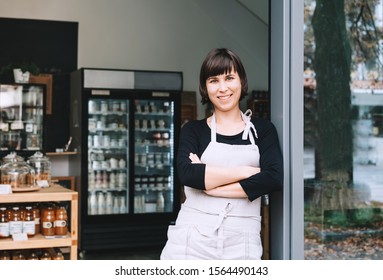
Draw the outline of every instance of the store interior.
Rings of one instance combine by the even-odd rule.
[[[200,64],[207,52],[214,47],[227,47],[236,51],[244,62],[249,78],[249,95],[241,105],[243,109],[250,107],[255,111],[254,100],[267,100],[261,111],[255,112],[265,117],[269,117],[268,87],[268,1],[227,0],[223,1],[179,1],[175,0],[145,1],[133,0],[118,2],[85,0],[65,2],[55,0],[46,5],[46,0],[25,1],[6,3],[0,2],[0,36],[8,39],[0,47],[0,55],[0,67],[15,63],[25,62],[36,64],[40,71],[30,83],[44,86],[44,108],[40,142],[28,151],[28,145],[16,152],[28,159],[36,150],[40,150],[50,159],[52,180],[79,194],[79,247],[77,259],[158,259],[165,239],[164,231],[174,218],[174,213],[169,213],[157,228],[164,238],[158,238],[149,235],[139,242],[134,242],[137,233],[124,228],[121,235],[127,233],[127,239],[131,239],[124,248],[92,245],[83,246],[85,237],[101,230],[89,226],[85,235],[85,223],[89,221],[96,222],[102,219],[96,216],[87,218],[82,205],[87,203],[80,191],[85,188],[81,175],[76,173],[77,161],[84,162],[83,148],[73,132],[73,116],[76,111],[74,105],[71,73],[83,68],[125,71],[165,73],[182,73],[182,86],[164,90],[157,85],[138,90],[144,92],[164,91],[179,95],[180,99],[173,104],[180,107],[174,121],[176,133],[184,121],[206,117],[210,109],[201,104],[198,92],[198,77]],[[0,84],[14,84],[13,76],[1,73]],[[152,231],[148,223],[159,223],[156,214],[151,214],[143,231]],[[138,217],[123,221],[140,232]],[[182,202],[182,191],[175,191],[174,206]],[[3,156],[7,155],[14,147],[7,147],[1,150]],[[174,177],[174,189],[180,186]],[[147,204],[145,211],[151,211],[151,206]],[[128,134],[133,139],[139,134]],[[102,102],[102,98],[96,97],[95,101]],[[164,100],[168,97],[160,96],[158,100]],[[132,155],[127,153],[126,160]],[[96,118],[95,123],[102,120]]]

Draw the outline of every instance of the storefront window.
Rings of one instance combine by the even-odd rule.
[[[304,254],[306,259],[383,259],[383,67],[383,0],[305,0],[304,51],[304,157],[304,163],[305,247]]]

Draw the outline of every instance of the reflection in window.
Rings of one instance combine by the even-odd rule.
[[[305,156],[304,160],[305,198],[305,259],[383,259],[383,86],[383,11],[383,0],[305,0],[304,51],[304,134]]]

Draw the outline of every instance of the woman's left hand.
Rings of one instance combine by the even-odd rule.
[[[190,159],[192,163],[202,163],[198,156],[196,154],[190,153],[189,155],[189,159]]]

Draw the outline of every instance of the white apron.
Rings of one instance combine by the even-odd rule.
[[[211,259],[215,260],[224,259],[260,259],[262,255],[262,246],[260,237],[261,223],[260,209],[261,197],[251,202],[246,198],[223,198],[206,195],[203,191],[185,186],[185,192],[186,200],[182,205],[175,224],[168,228],[168,240],[161,254],[161,259]],[[242,114],[246,127],[243,133],[242,140],[250,136],[251,145],[233,145],[216,142],[216,126],[215,117],[213,113],[211,124],[211,141],[201,157],[201,162],[208,164],[234,166],[247,165],[259,167],[259,151],[254,139],[251,129],[256,133],[254,126],[250,121],[250,116]]]

